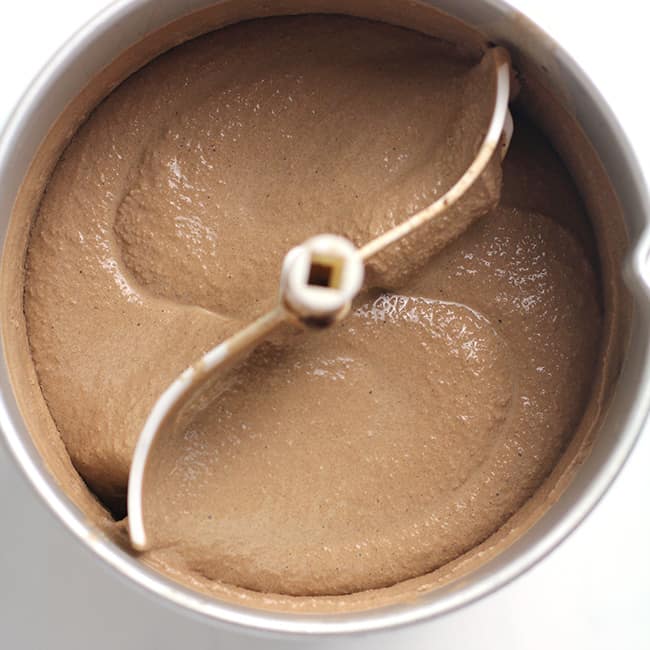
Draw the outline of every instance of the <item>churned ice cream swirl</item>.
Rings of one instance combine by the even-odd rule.
[[[187,428],[159,444],[146,487],[145,506],[154,520],[152,562],[257,591],[296,595],[336,595],[386,586],[433,570],[482,542],[526,501],[553,467],[582,415],[597,354],[600,313],[597,279],[580,242],[561,224],[583,218],[579,204],[562,200],[567,175],[558,163],[538,162],[544,146],[517,134],[513,146],[519,163],[503,170],[496,159],[444,224],[409,243],[418,265],[408,273],[393,273],[390,258],[382,257],[369,269],[367,286],[349,319],[327,332],[282,332],[233,372],[225,389]],[[309,16],[255,21],[224,29],[174,49],[133,75],[101,104],[75,136],[52,176],[30,239],[24,304],[30,343],[43,394],[75,466],[93,490],[109,503],[123,498],[135,441],[153,401],[180,371],[274,302],[281,259],[290,247],[321,231],[341,234],[360,244],[438,198],[462,175],[484,136],[492,104],[490,72],[453,45],[396,27],[338,16]],[[559,214],[542,214],[530,178],[558,191]]]

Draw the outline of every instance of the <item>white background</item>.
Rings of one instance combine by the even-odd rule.
[[[647,500],[650,496],[650,434],[645,433],[617,481],[593,514],[564,544],[534,569],[495,595],[440,620],[399,631],[359,638],[353,642],[301,640],[297,645],[278,640],[269,641],[217,629],[159,606],[152,598],[113,575],[61,526],[39,501],[0,444],[0,650],[146,649],[272,648],[413,648],[458,649],[491,648],[526,650],[625,650],[650,649],[650,518]],[[545,0],[512,0],[514,4],[563,44],[601,89],[634,144],[647,175],[650,179],[650,129],[647,125],[650,78],[646,3],[642,0],[589,1]],[[39,68],[68,35],[106,4],[106,0],[6,0],[0,9],[0,124]]]

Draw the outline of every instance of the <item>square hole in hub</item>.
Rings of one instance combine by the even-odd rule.
[[[307,282],[309,286],[332,288],[336,289],[340,288],[341,275],[343,262],[341,258],[317,255],[312,254]]]

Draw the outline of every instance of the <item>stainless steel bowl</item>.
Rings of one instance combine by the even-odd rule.
[[[561,47],[513,8],[500,0],[432,0],[428,3],[482,30],[490,39],[508,44],[545,70],[551,69],[552,81],[571,97],[575,116],[601,159],[620,201],[631,244],[623,271],[635,304],[628,349],[609,409],[587,458],[562,496],[528,532],[505,551],[459,582],[446,585],[411,603],[343,615],[294,615],[259,611],[220,602],[187,589],[148,568],[102,536],[60,488],[43,463],[20,413],[10,380],[5,354],[0,363],[0,424],[10,450],[38,493],[66,526],[104,562],[163,602],[214,621],[289,634],[345,634],[403,625],[444,614],[487,595],[523,573],[558,545],[582,520],[598,502],[621,469],[645,423],[650,407],[650,356],[648,330],[650,311],[648,257],[650,250],[650,207],[646,185],[631,149],[616,119],[595,87]],[[4,243],[14,202],[32,160],[52,124],[95,74],[145,35],[182,16],[214,4],[214,0],[117,0],[79,30],[54,56],[32,84],[14,112],[0,140],[0,229]],[[328,0],[313,0],[320,8]]]

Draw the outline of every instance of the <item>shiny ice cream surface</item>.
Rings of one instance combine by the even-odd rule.
[[[258,591],[301,596],[346,594],[386,586],[433,571],[484,541],[531,497],[563,452],[585,410],[598,351],[601,307],[582,205],[565,169],[526,118],[515,115],[515,138],[503,168],[494,160],[478,184],[450,216],[445,248],[429,251],[412,273],[395,273],[381,259],[369,269],[367,285],[346,321],[322,333],[282,330],[227,376],[193,421],[156,444],[145,482],[145,512],[152,524],[153,547],[145,559],[175,572]],[[28,252],[25,309],[32,352],[43,394],[76,468],[99,497],[113,504],[124,496],[134,444],[151,406],[170,381],[204,352],[275,303],[280,261],[289,248],[314,234],[333,231],[360,244],[438,198],[465,170],[483,136],[491,104],[485,70],[458,47],[402,29],[344,17],[307,16],[250,22],[216,32],[173,49],[127,80],[96,109],[74,138],[54,171],[33,229]]]

